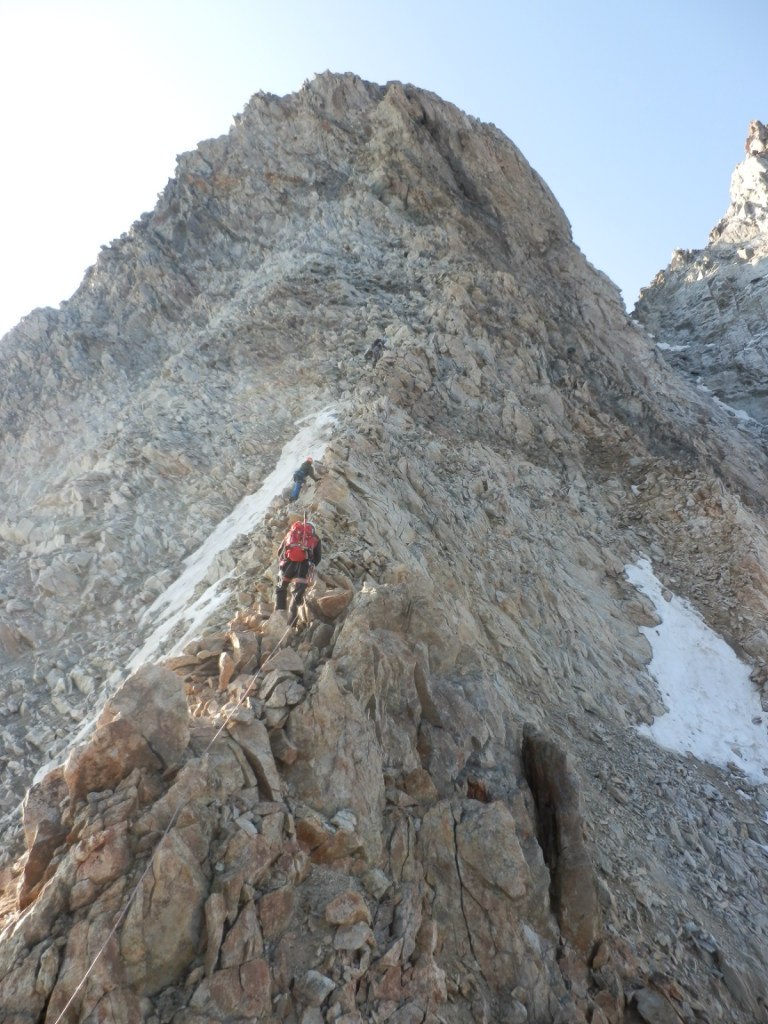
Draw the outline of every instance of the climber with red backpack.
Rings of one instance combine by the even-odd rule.
[[[275,610],[286,610],[287,588],[293,585],[293,594],[288,615],[288,624],[293,625],[305,596],[306,589],[312,582],[315,568],[321,561],[322,545],[313,523],[307,521],[305,516],[304,520],[293,523],[278,549],[278,565],[279,571],[278,582],[275,592]]]

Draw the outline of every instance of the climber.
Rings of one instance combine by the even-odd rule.
[[[308,475],[316,482],[317,478],[314,469],[312,456],[307,456],[303,463],[293,474],[293,486],[290,493],[290,500],[296,500]]]
[[[375,367],[383,352],[386,342],[386,338],[379,337],[372,343],[364,355],[364,359],[367,361],[371,361],[373,367]]]
[[[285,610],[288,586],[293,586],[293,594],[288,614],[288,625],[294,624],[300,607],[304,600],[306,589],[312,583],[315,568],[321,561],[322,545],[313,523],[307,521],[305,516],[304,521],[294,522],[281,543],[278,552],[278,565],[279,571],[278,582],[275,592],[275,610]]]

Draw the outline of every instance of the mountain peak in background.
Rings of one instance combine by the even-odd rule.
[[[508,138],[425,90],[326,72],[291,96],[254,95],[229,133],[184,155],[156,207],[106,250],[63,309],[35,311],[3,339],[0,547],[3,831],[0,1005],[11,1023],[92,1021],[184,1024],[253,1021],[335,1024],[743,1022],[766,1020],[768,686],[768,462],[760,425],[738,418],[663,359],[661,345],[627,317],[615,286],[586,262],[552,193]],[[323,561],[295,628],[274,607],[278,546],[291,522],[307,514],[322,537]],[[308,454],[319,470],[291,503],[291,474]],[[723,272],[747,258],[717,242]]]
[[[764,437],[768,422],[768,215],[768,130],[761,121],[750,123],[745,146],[746,156],[733,172],[730,193],[730,205],[724,217],[710,233],[708,246],[702,250],[676,250],[668,268],[658,274],[650,286],[642,291],[633,315],[657,338],[666,359],[701,388],[706,388],[748,427]]]
[[[710,234],[710,242],[736,243],[745,242],[756,236],[765,236],[768,231],[768,128],[762,122],[755,120],[750,123],[745,146],[746,158],[735,170],[732,177],[730,192],[731,204],[723,219]]]

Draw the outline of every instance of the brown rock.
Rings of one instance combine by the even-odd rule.
[[[333,620],[337,618],[350,604],[354,595],[353,591],[347,590],[336,589],[328,591],[320,597],[316,598],[315,603],[321,615],[326,619]]]
[[[643,988],[633,993],[631,1001],[641,1019],[649,1024],[680,1024],[681,1018],[672,1005],[662,994],[652,989]]]
[[[400,1002],[403,996],[403,966],[398,963],[387,967],[382,976],[375,979],[372,984],[372,994],[375,999],[396,1002]],[[377,966],[382,962],[378,961]]]
[[[273,672],[268,672],[263,677],[259,683],[257,692],[259,700],[268,700],[272,693],[273,688],[284,679],[293,679],[297,678],[291,673],[283,672],[276,670]]]
[[[117,936],[111,932],[111,922],[106,915],[89,920],[81,920],[74,923],[69,932],[67,942],[56,981],[47,1008],[47,1019],[57,1021],[63,1013],[65,1006],[70,1005],[70,1012],[63,1019],[80,1019],[86,1006],[90,1010],[112,992],[126,988],[126,979]],[[136,1007],[136,993],[132,999],[127,999],[128,1007]],[[132,1024],[141,1020],[129,1015],[126,1020]],[[80,985],[86,975],[88,980],[86,986]],[[94,1016],[95,1020],[111,1020]],[[109,1008],[109,999],[103,1005]]]
[[[184,654],[166,659],[163,663],[164,666],[179,674],[185,674],[181,671],[187,669],[191,670],[200,666],[200,659],[195,655]]]
[[[447,998],[446,973],[442,970],[431,956],[424,956],[419,959],[414,969],[409,987],[409,995],[423,1006],[435,1007],[445,1002]]]
[[[132,722],[122,717],[98,726],[88,742],[72,751],[64,765],[64,777],[71,800],[75,802],[82,799],[89,793],[115,788],[119,782],[138,767],[157,772],[163,765],[153,752],[146,740]]]
[[[260,810],[261,816],[261,833],[276,849],[283,845],[288,823],[288,819],[283,809],[278,804],[262,804]]]
[[[89,840],[79,844],[83,849],[84,858],[79,863],[75,877],[79,883],[89,881],[94,887],[100,887],[124,874],[131,862],[131,852],[128,836],[128,823],[122,822],[106,829]]]
[[[22,805],[22,818],[26,844],[30,847],[44,824],[44,832],[52,833],[61,829],[61,804],[68,793],[67,786],[63,776],[63,767],[59,766],[44,776],[40,782],[32,785],[26,795]]]
[[[224,925],[226,918],[226,907],[224,898],[221,893],[213,893],[207,899],[204,907],[206,931],[206,948],[204,962],[205,977],[211,977],[218,961]]]
[[[22,637],[18,630],[4,622],[0,622],[0,649],[6,654],[13,658],[17,657],[23,648],[23,642]]]
[[[260,720],[254,719],[248,722],[232,721],[228,723],[227,730],[244,752],[248,761],[256,776],[261,791],[266,800],[280,800],[282,792],[282,783],[274,759],[266,726]]]
[[[319,650],[330,645],[334,634],[335,629],[332,624],[317,621],[311,635],[311,642],[313,647]]]
[[[167,765],[177,764],[189,742],[189,715],[183,685],[177,674],[160,665],[144,665],[126,680],[106,705],[98,721],[98,726],[118,718],[129,719],[151,747],[152,751]]]
[[[320,864],[329,864],[340,861],[348,861],[352,858],[363,853],[363,844],[361,838],[354,832],[348,832],[339,830],[325,839],[321,844],[312,850],[310,855],[313,863]]]
[[[547,970],[541,955],[533,949],[528,937],[532,930],[552,941],[546,871],[539,865],[535,877],[520,845],[515,818],[502,801],[487,804],[463,800],[438,802],[425,813],[418,836],[418,850],[430,896],[430,916],[437,927],[441,945],[441,956],[467,962],[469,957],[478,960],[483,977],[490,986],[501,991],[513,977],[530,985]],[[435,935],[421,921],[423,897],[415,883],[399,882],[401,898],[396,910],[396,927],[393,933],[405,937],[404,957],[412,954],[422,942],[425,957]]]
[[[222,652],[219,658],[218,664],[219,668],[219,688],[225,690],[235,673],[236,664],[231,655],[226,652]]]
[[[41,822],[28,850],[23,873],[17,896],[19,908],[23,910],[36,897],[40,884],[46,881],[54,869],[49,869],[53,855],[66,839],[67,830],[61,826],[56,827],[47,822]]]
[[[217,658],[224,650],[228,640],[227,634],[217,633],[210,633],[201,638],[199,649],[195,652],[200,659],[213,658]]]
[[[360,893],[353,890],[348,890],[338,895],[325,906],[325,920],[332,925],[351,925],[360,922],[371,924],[371,916],[369,908]]]
[[[255,959],[237,966],[217,971],[198,986],[191,1000],[191,1006],[208,1012],[218,1019],[259,1020],[267,1017],[271,1009],[271,983],[269,967],[263,959]]]
[[[254,671],[257,666],[257,661],[261,646],[261,639],[258,634],[250,630],[232,630],[229,634],[229,639],[232,650],[232,657],[238,671],[247,672]]]
[[[268,730],[280,729],[285,726],[290,715],[290,708],[286,706],[281,708],[264,707],[263,713],[264,723]]]
[[[622,1024],[624,1017],[625,1000],[622,992],[617,994],[607,990],[598,991],[594,996],[594,1001],[595,1007],[601,1011],[604,1020],[609,1024]]]
[[[141,1006],[141,1000],[128,988],[110,988],[90,1009],[88,1019],[100,1022],[113,1022],[121,1024],[142,1024],[145,1019]]]
[[[208,890],[208,883],[195,858],[176,830],[172,829],[160,842],[154,852],[151,869],[142,879],[124,921],[120,934],[120,952],[127,980],[138,993],[150,995],[179,980],[196,953],[203,924],[203,909]]]
[[[264,949],[264,945],[257,908],[253,900],[249,900],[242,908],[234,924],[227,934],[221,946],[220,962],[222,968],[232,967],[261,956]]]
[[[98,892],[97,886],[89,879],[85,879],[74,884],[70,892],[69,909],[73,911],[90,904],[95,900]]]
[[[319,816],[300,817],[296,819],[296,834],[298,842],[310,853],[327,841],[334,833],[332,828]]]
[[[160,784],[150,785],[152,777],[148,782],[140,778],[139,783],[139,799],[143,802],[152,804],[142,817],[134,824],[133,830],[136,835],[143,835],[150,832],[163,831],[184,805],[209,797],[213,783],[208,765],[200,759],[194,759],[186,762],[175,778],[172,786],[164,793]]]
[[[422,768],[417,768],[406,774],[403,781],[403,788],[408,795],[413,797],[421,803],[432,802],[438,800],[438,792],[431,777],[427,771]]]
[[[270,655],[268,659],[261,667],[266,668],[271,672],[277,671],[282,672],[286,672],[301,676],[304,675],[305,669],[304,661],[298,653],[293,648],[285,647]]]
[[[471,813],[466,813],[456,830],[456,847],[461,863],[462,877],[475,894],[475,899],[479,898],[479,888],[470,884],[469,874],[478,879],[484,892],[493,893],[494,891],[512,901],[520,900],[526,893],[530,885],[530,874],[516,835],[515,822],[511,813],[504,803],[498,801],[486,805],[480,804],[473,807]]]
[[[257,886],[264,880],[270,868],[281,852],[281,847],[275,845],[262,835],[250,835],[239,829],[232,837],[222,858],[222,862],[225,869],[217,878],[215,884],[223,894],[226,902],[227,916],[231,923],[235,920],[240,902],[241,893],[244,885]]]
[[[288,927],[293,916],[295,903],[295,896],[292,888],[284,888],[265,894],[259,904],[259,917],[264,938],[268,943],[276,940]]]
[[[20,1024],[27,1024],[38,1019],[44,1008],[56,977],[48,977],[45,985],[41,984],[38,989],[37,981],[38,973],[42,965],[41,949],[37,948],[12,965],[0,978],[0,1007],[4,1013],[3,1019]],[[56,956],[56,966],[58,969],[58,956]]]
[[[288,738],[283,729],[274,729],[269,732],[270,746],[275,759],[285,765],[291,765],[295,763],[299,755],[298,749]]]
[[[598,1000],[595,1000],[590,1021],[590,1024],[619,1024],[620,1018],[611,1016],[606,1013],[605,1008]],[[605,995],[605,993],[600,993],[600,995]],[[622,1014],[623,1017],[623,1009]]]
[[[350,697],[341,689],[333,664],[325,666],[307,699],[291,711],[289,736],[301,753],[296,762],[286,770],[286,778],[300,801],[331,817],[341,807],[350,808],[358,818],[358,834],[369,860],[375,863],[381,851],[384,790],[381,746],[376,735],[376,728],[358,698]]]

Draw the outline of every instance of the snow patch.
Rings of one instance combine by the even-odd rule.
[[[709,628],[697,611],[685,600],[673,594],[668,601],[648,559],[639,559],[637,564],[624,566],[629,581],[652,601],[661,621],[658,626],[640,628],[651,644],[653,656],[648,668],[656,682],[668,711],[649,726],[639,725],[638,732],[670,750],[687,753],[722,768],[735,767],[754,783],[768,783],[768,714],[762,711],[757,692],[749,678],[750,670],[722,638]]]
[[[122,679],[159,654],[162,647],[179,624],[187,626],[184,634],[169,652],[169,656],[180,652],[189,639],[197,634],[216,609],[226,601],[230,593],[228,585],[233,576],[232,572],[216,581],[194,599],[194,592],[203,581],[217,555],[244,534],[252,531],[263,518],[272,500],[291,484],[294,472],[308,454],[319,461],[327,448],[337,419],[337,410],[329,407],[299,420],[295,424],[305,424],[292,439],[285,444],[275,469],[266,477],[258,491],[243,498],[235,508],[213,531],[202,545],[185,560],[186,568],[174,583],[165,590],[142,615],[141,624],[152,618],[159,624],[127,662],[126,671],[118,670],[109,677],[107,689],[111,691]],[[86,738],[94,727],[101,708],[94,716],[82,723],[74,739],[62,753],[41,767],[34,776],[33,783],[37,783],[65,759],[70,749]]]
[[[128,662],[128,671],[132,672],[156,655],[164,643],[181,622],[187,626],[185,633],[170,653],[177,653],[230,594],[227,585],[232,573],[212,583],[198,598],[193,600],[195,591],[204,580],[216,556],[243,535],[251,532],[262,520],[272,500],[292,483],[293,473],[308,455],[319,460],[325,451],[337,418],[336,409],[329,407],[296,422],[305,424],[283,448],[275,469],[266,477],[258,491],[243,498],[230,514],[216,527],[204,543],[185,560],[186,567],[178,579],[165,590],[142,615],[140,623],[156,622],[155,629]]]
[[[713,394],[713,402],[722,409],[729,415],[744,422],[748,422],[757,423],[746,411],[733,408],[722,401]]]
[[[685,344],[671,345],[665,342],[657,342],[656,346],[660,351],[679,352],[684,351],[690,347],[689,344]]]

